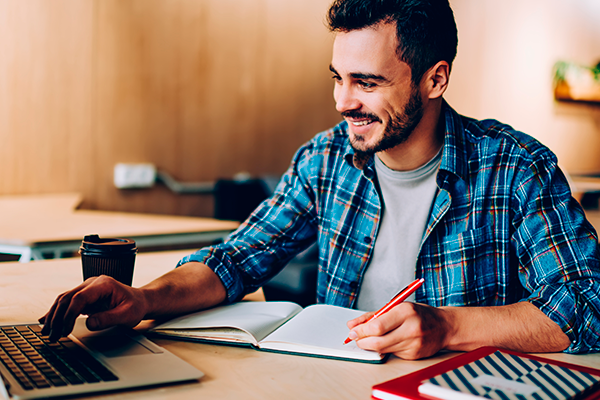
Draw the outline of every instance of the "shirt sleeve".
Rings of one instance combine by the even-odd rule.
[[[260,204],[256,210],[223,243],[204,248],[180,260],[177,266],[193,261],[204,263],[218,275],[227,290],[227,302],[234,302],[239,300],[246,294],[256,290],[277,273],[297,254],[316,240],[317,230],[314,193],[304,176],[309,164],[311,147],[309,142],[296,153],[288,170],[283,176],[271,197]]]
[[[525,300],[532,303],[559,325],[572,342],[565,351],[572,353],[600,351],[600,272],[597,235],[594,229],[586,219],[583,210],[577,201],[573,199],[566,179],[553,158],[543,157],[521,171],[520,184],[517,189],[516,212],[513,221],[516,229],[512,239],[518,255],[521,280],[531,295]]]

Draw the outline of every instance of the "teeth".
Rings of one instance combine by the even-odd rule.
[[[353,122],[351,123],[355,126],[363,126],[367,125],[372,122],[369,120],[363,120],[365,121],[359,121]]]

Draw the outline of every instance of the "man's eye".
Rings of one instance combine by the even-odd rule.
[[[368,82],[363,81],[359,81],[358,84],[364,89],[371,89],[375,87],[376,85],[376,84]]]
[[[332,78],[335,81],[339,83],[340,81],[341,83],[341,77],[337,75],[333,75]]]

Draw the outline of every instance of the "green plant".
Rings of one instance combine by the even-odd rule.
[[[573,74],[579,75],[586,74],[591,74],[596,82],[600,83],[600,61],[595,66],[591,67],[584,66],[570,62],[564,61],[559,61],[554,64],[554,79],[555,83],[568,81],[567,77]]]

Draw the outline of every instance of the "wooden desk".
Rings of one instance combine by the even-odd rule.
[[[250,349],[158,339],[153,339],[157,343],[195,366],[206,374],[201,381],[151,389],[134,390],[85,398],[122,399],[241,399],[369,399],[372,385],[413,371],[451,357],[451,352],[428,360],[405,361],[392,356],[385,364],[375,365],[262,352]],[[78,258],[38,261],[23,265],[16,262],[0,263],[0,323],[31,322],[46,312],[56,295],[79,284],[82,279],[80,263]],[[139,286],[172,269],[178,260],[185,255],[186,251],[140,254],[137,258],[133,284]],[[545,356],[600,369],[600,355],[580,355],[553,354]]]
[[[237,222],[204,218],[87,210],[75,210],[82,198],[77,194],[60,194],[56,195],[22,196],[4,196],[0,198],[0,253],[20,255],[20,261],[25,262],[47,258],[60,258],[63,254],[77,252],[84,235],[96,233],[103,237],[124,237],[134,239],[139,248],[178,245],[198,246],[198,244],[212,242],[223,238],[239,226]]]

